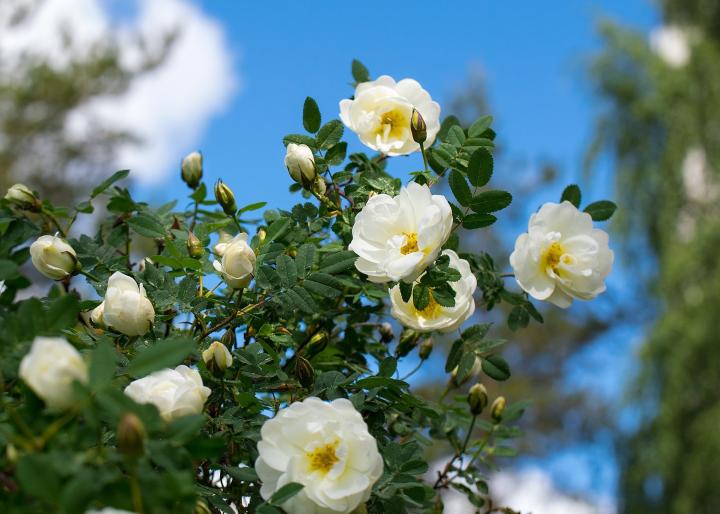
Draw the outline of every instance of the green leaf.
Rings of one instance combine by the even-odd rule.
[[[469,137],[480,137],[491,125],[493,121],[493,116],[487,115],[480,118],[473,123],[470,127],[468,131]]]
[[[283,139],[283,144],[286,146],[291,143],[299,144],[303,144],[308,146],[315,151],[317,149],[316,142],[315,138],[308,136],[304,134],[288,134]]]
[[[493,215],[485,213],[473,213],[464,217],[462,224],[463,228],[468,229],[474,229],[486,227],[492,225],[498,219]]]
[[[481,187],[486,185],[492,176],[494,165],[493,157],[487,149],[483,148],[478,148],[471,156],[467,166],[468,177],[472,185],[476,187]]]
[[[237,213],[239,215],[243,213],[260,209],[267,205],[267,202],[257,202],[245,206],[239,209]]]
[[[317,147],[321,149],[328,149],[337,144],[342,137],[344,131],[344,127],[341,121],[337,120],[331,120],[319,129],[316,139]]]
[[[303,125],[306,130],[311,133],[314,133],[318,131],[321,125],[321,114],[317,103],[313,98],[308,96],[305,100],[303,108]]]
[[[508,320],[508,325],[511,330],[515,331],[520,328],[525,328],[529,323],[529,314],[527,310],[522,306],[515,306],[510,313]]]
[[[268,501],[271,505],[280,506],[301,491],[304,487],[304,485],[297,483],[291,482],[283,486],[274,493]]]
[[[460,125],[454,125],[449,128],[445,141],[457,147],[462,146],[466,139],[465,133]]]
[[[584,212],[589,213],[594,221],[604,221],[609,219],[614,213],[617,208],[616,204],[610,201],[604,200],[592,203],[585,207]]]
[[[429,288],[418,284],[413,289],[413,304],[417,310],[422,310],[426,308],[429,304],[429,296],[430,292]]]
[[[458,365],[458,370],[456,375],[456,379],[457,383],[463,383],[468,377],[474,368],[475,364],[477,358],[474,352],[463,354]]]
[[[461,205],[466,206],[472,201],[473,197],[470,189],[464,176],[459,172],[455,170],[451,170],[449,177],[449,185],[455,197]]]
[[[316,303],[306,290],[298,285],[293,288],[286,291],[281,297],[287,298],[295,307],[307,313],[311,314],[317,311],[318,308]]]
[[[115,372],[117,359],[117,354],[114,348],[106,341],[101,341],[93,351],[91,357],[91,361],[89,371],[89,382],[92,389],[95,390],[111,382]]]
[[[191,199],[198,203],[205,201],[207,194],[207,188],[204,182],[201,182],[197,188],[190,196]]]
[[[141,377],[160,369],[167,368],[179,364],[189,355],[195,350],[195,341],[190,338],[177,338],[168,340],[154,342],[152,346],[137,354],[131,361],[127,371],[132,376],[137,377]]]
[[[575,207],[579,208],[581,203],[581,191],[578,185],[572,184],[566,187],[562,193],[560,201],[568,201],[574,205]]]
[[[508,363],[499,355],[491,355],[482,359],[482,369],[485,374],[498,381],[506,381],[511,375]]]
[[[499,211],[507,207],[512,201],[512,195],[505,191],[491,190],[482,192],[475,196],[470,203],[471,209],[479,213],[486,213]]]
[[[8,259],[0,259],[0,280],[7,280],[17,278],[19,275],[19,267],[17,263]]]
[[[130,170],[121,170],[114,173],[114,174],[104,181],[94,189],[91,194],[91,199],[96,197],[101,194],[113,184],[116,182],[125,178],[130,174]]]
[[[445,367],[445,372],[450,372],[458,365],[463,353],[464,343],[463,339],[458,339],[454,341],[448,356]]]
[[[80,312],[80,307],[78,298],[73,295],[66,295],[52,300],[49,305],[46,317],[47,322],[46,331],[51,334],[58,334],[61,330],[73,327],[77,322],[78,316]]]
[[[391,377],[395,372],[397,368],[397,360],[393,357],[387,357],[381,362],[379,367],[378,376],[387,377]]]
[[[354,264],[357,259],[357,255],[351,251],[341,251],[330,254],[322,262],[322,269],[325,273],[329,273],[333,274],[338,273],[354,266]]]
[[[411,297],[413,288],[413,284],[402,281],[401,280],[398,284],[401,292],[401,296],[404,302],[408,302]]]
[[[352,64],[352,75],[356,83],[361,83],[370,81],[370,77],[368,69],[357,59],[353,59]]]
[[[454,126],[461,126],[459,119],[453,115],[449,115],[451,116],[446,117],[442,122],[439,130],[437,136],[441,141],[445,141],[447,137],[449,130]]]
[[[280,218],[273,222],[268,228],[265,241],[267,243],[281,238],[285,235],[292,225],[292,220],[289,218],[283,217],[285,218]]]
[[[325,161],[329,166],[341,164],[344,160],[346,156],[347,148],[347,142],[339,142],[330,148],[327,152],[325,156]]]
[[[142,212],[135,217],[128,219],[127,223],[133,231],[143,236],[153,238],[164,238],[166,234],[166,230],[162,223],[153,217]]]
[[[23,456],[18,462],[15,474],[21,486],[21,490],[25,493],[50,502],[55,502],[61,491],[60,477],[52,463],[50,456],[41,454],[32,453]]]
[[[303,277],[312,269],[315,251],[314,245],[306,243],[299,247],[295,259],[296,268],[298,276]]]
[[[340,293],[343,285],[334,277],[326,273],[317,272],[312,274],[305,280],[303,284],[305,288],[317,294],[330,298],[337,297]]]
[[[284,254],[280,254],[276,260],[276,270],[284,286],[290,288],[297,282],[297,269],[292,258]]]

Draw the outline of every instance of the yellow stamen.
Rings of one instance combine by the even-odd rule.
[[[419,251],[419,247],[417,241],[417,234],[413,232],[404,233],[406,240],[405,244],[400,248],[401,254],[406,255]]]
[[[340,441],[336,441],[319,447],[307,454],[309,461],[310,472],[319,471],[324,474],[328,473],[339,460],[336,454],[336,451]]]
[[[554,241],[547,250],[544,257],[543,261],[545,264],[544,268],[550,267],[553,271],[557,271],[557,269],[561,261],[564,251],[563,247],[558,243]]]
[[[420,310],[416,310],[416,314],[421,317],[425,319],[433,319],[437,317],[442,311],[442,307],[434,298],[431,292],[429,294],[429,300],[428,304],[424,309]]]
[[[396,109],[396,110],[387,111],[381,115],[380,123],[376,129],[375,133],[386,139],[394,139],[401,138],[405,129],[409,128],[409,120],[402,111]]]

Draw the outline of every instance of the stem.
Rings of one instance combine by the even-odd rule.
[[[214,326],[207,329],[198,337],[198,341],[201,341],[211,334],[223,328],[229,324],[233,321],[238,317],[242,316],[250,312],[256,308],[263,305],[267,302],[267,298],[257,303],[249,305],[244,308],[240,310],[235,312]]]
[[[137,477],[136,465],[133,463],[128,477],[130,486],[134,511],[138,514],[144,514],[141,491]]]
[[[77,272],[91,280],[95,281],[96,282],[100,282],[100,279],[91,273],[88,272],[81,269]]]
[[[425,149],[424,144],[425,143],[419,143],[424,165],[425,171],[427,173],[429,173],[428,163]]]
[[[196,224],[199,206],[199,204],[196,200],[194,204],[194,209],[192,217],[192,220],[189,229],[192,232]]]
[[[416,373],[422,366],[425,361],[421,359],[417,366],[411,371],[406,375],[399,380],[404,381],[405,381],[410,377]]]
[[[63,238],[66,238],[66,233],[55,216],[51,213],[44,210],[43,209],[43,214],[54,224],[60,234]]]
[[[443,470],[439,475],[433,487],[433,489],[444,487],[448,484],[447,476],[454,462],[464,454],[466,450],[470,440],[478,415],[474,415],[472,418],[466,434],[466,436],[461,448],[457,450],[452,458],[446,465]]]

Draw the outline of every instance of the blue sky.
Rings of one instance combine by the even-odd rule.
[[[529,169],[548,159],[558,164],[566,182],[581,180],[580,165],[591,131],[598,103],[584,74],[584,63],[600,44],[594,26],[604,15],[646,31],[659,23],[657,12],[649,0],[576,0],[495,2],[487,1],[430,2],[414,1],[346,3],[342,2],[221,2],[206,0],[198,3],[205,12],[223,23],[241,85],[226,111],[212,120],[199,143],[183,151],[202,150],[208,184],[220,177],[234,189],[239,205],[267,200],[271,207],[289,207],[294,199],[287,190],[290,180],[283,165],[285,134],[302,131],[301,112],[305,96],[315,97],[325,120],[337,117],[339,100],[350,95],[350,61],[356,57],[366,64],[373,77],[386,73],[398,79],[412,76],[444,106],[477,68],[483,70],[491,113],[506,151],[504,159],[522,163]],[[571,489],[590,491],[601,496],[613,495],[616,471],[602,443],[543,463],[556,479]],[[141,198],[157,202],[188,192],[175,170],[164,185],[136,189]],[[578,358],[594,365],[616,351],[617,340],[638,339],[642,329],[625,327],[609,346],[594,347]],[[395,159],[390,169],[399,176],[421,166],[417,156]],[[577,374],[567,380],[590,387],[609,387],[606,381]],[[612,177],[602,172],[593,185],[595,191],[609,192]],[[543,191],[537,202],[558,199],[560,190]],[[614,380],[606,395],[618,397],[620,380]],[[202,74],[203,62],[188,63],[189,72]],[[351,149],[362,149],[353,134],[345,132]],[[513,177],[505,176],[498,179],[512,185]],[[587,470],[590,461],[599,471]],[[616,274],[614,284],[625,282]],[[527,205],[527,213],[538,206]],[[607,362],[607,370],[618,363]],[[512,166],[497,166],[508,171]]]

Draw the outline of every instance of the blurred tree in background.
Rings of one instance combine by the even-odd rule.
[[[92,130],[84,131],[83,137],[74,137],[68,127],[71,117],[95,100],[119,95],[126,91],[133,80],[162,63],[175,35],[163,35],[162,51],[149,55],[144,41],[136,40],[136,48],[144,57],[139,64],[130,65],[123,61],[122,49],[111,33],[75,56],[72,43],[74,35],[67,31],[62,34],[66,56],[61,62],[48,56],[30,52],[20,55],[9,55],[0,48],[0,190],[5,190],[15,182],[22,181],[40,193],[41,197],[57,202],[69,202],[86,192],[88,174],[96,177],[98,170],[106,173],[118,146],[130,142],[143,143],[131,134],[90,120]],[[20,28],[35,16],[42,2],[35,1],[3,0],[0,6],[0,33]]]
[[[614,163],[619,198],[625,218],[621,224],[632,251],[625,256],[649,279],[646,286],[656,293],[658,317],[640,351],[641,370],[632,399],[640,405],[639,429],[622,445],[621,512],[629,513],[717,514],[720,510],[720,387],[720,346],[716,327],[720,306],[720,219],[718,213],[720,154],[720,4],[715,0],[667,0],[663,2],[665,26],[651,34],[649,45],[644,35],[606,22],[602,27],[606,47],[592,64],[592,76],[606,104],[598,123],[589,163],[606,151]],[[649,249],[655,261],[651,274],[643,269],[641,255]]]

